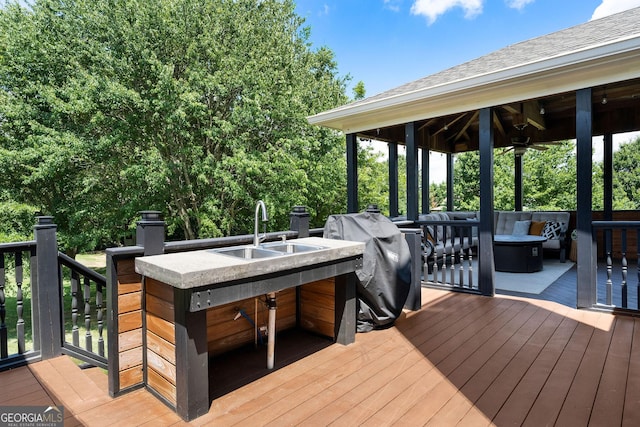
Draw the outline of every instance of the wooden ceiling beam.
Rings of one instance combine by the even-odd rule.
[[[496,110],[494,110],[493,115],[493,122],[497,133],[503,137],[506,137],[506,134],[503,122],[502,123],[502,118],[497,114]]]
[[[504,105],[503,108],[512,115],[512,124],[514,128],[521,129],[530,124],[539,130],[545,130],[546,126],[544,117],[540,112],[540,106],[538,101],[528,101],[517,104]]]
[[[539,103],[536,101],[530,101],[523,104],[523,113],[527,123],[535,127],[539,130],[545,130],[546,128],[544,117],[541,113],[541,109]]]
[[[438,123],[439,119],[440,118],[431,118],[433,119],[428,120],[422,125],[418,128],[418,131],[422,131],[424,128],[428,128]]]
[[[455,141],[457,141],[461,136],[465,135],[469,136],[466,133],[467,129],[470,127],[473,122],[478,120],[479,112],[480,111],[475,111],[473,115],[471,117],[465,124],[462,129],[458,132],[454,140]]]
[[[436,131],[433,135],[436,135],[445,131],[449,130],[449,128],[459,121],[465,117],[469,113],[464,113],[449,121],[445,121],[441,128]]]

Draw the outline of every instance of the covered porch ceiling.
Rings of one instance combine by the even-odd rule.
[[[537,146],[552,142],[576,138],[576,112],[575,92],[566,92],[556,95],[499,105],[493,109],[494,141],[494,148],[517,146]],[[592,97],[593,109],[593,135],[616,134],[640,130],[640,78],[594,88]],[[477,109],[443,116],[414,121],[418,131],[418,145],[422,148],[444,153],[455,153],[478,150],[479,113]],[[362,138],[405,144],[405,124],[396,125],[366,130],[356,133]]]
[[[493,109],[494,147],[504,147],[572,139],[576,137],[576,90],[592,88],[593,135],[613,134],[640,130],[640,25],[640,7],[513,45],[476,59],[365,99],[308,117],[310,123],[335,129],[364,138],[405,144],[405,125],[412,122],[418,131],[416,143],[419,147],[445,153],[456,153],[478,149],[479,110],[489,107]]]

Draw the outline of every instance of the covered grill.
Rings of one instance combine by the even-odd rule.
[[[363,258],[363,268],[355,273],[358,277],[357,294],[357,332],[367,332],[376,328],[390,327],[401,313],[409,294],[411,283],[411,257],[408,245],[402,233],[394,223],[378,212],[367,211],[362,213],[330,216],[326,222],[324,229],[324,238],[364,242],[366,246]]]

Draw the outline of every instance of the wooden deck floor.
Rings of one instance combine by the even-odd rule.
[[[502,295],[507,295],[546,300],[556,302],[574,308],[577,306],[577,270],[575,265],[539,294],[532,294],[520,292],[501,290],[497,289],[495,293]],[[603,267],[599,267],[599,274],[603,275],[605,270]],[[606,278],[599,276],[599,280],[603,283]]]
[[[492,298],[424,289],[422,310],[405,314],[391,329],[357,335],[355,343],[349,346],[331,345],[215,399],[208,414],[188,425],[294,425],[317,426],[389,425],[480,426],[485,425],[640,426],[640,319],[574,309],[554,302],[502,295]],[[66,356],[0,374],[0,405],[40,405],[59,404],[65,406],[66,426],[79,425],[180,425],[185,423],[146,391],[139,390],[115,399],[108,397],[106,375],[96,368],[81,370]]]

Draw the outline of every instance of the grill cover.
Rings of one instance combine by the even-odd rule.
[[[411,258],[409,248],[402,233],[394,223],[380,213],[364,212],[363,213],[329,216],[324,228],[324,238],[356,241],[366,243],[363,258],[363,269],[355,271],[358,278],[357,291],[357,332],[366,332],[391,326],[401,313],[407,299],[411,283]]]

